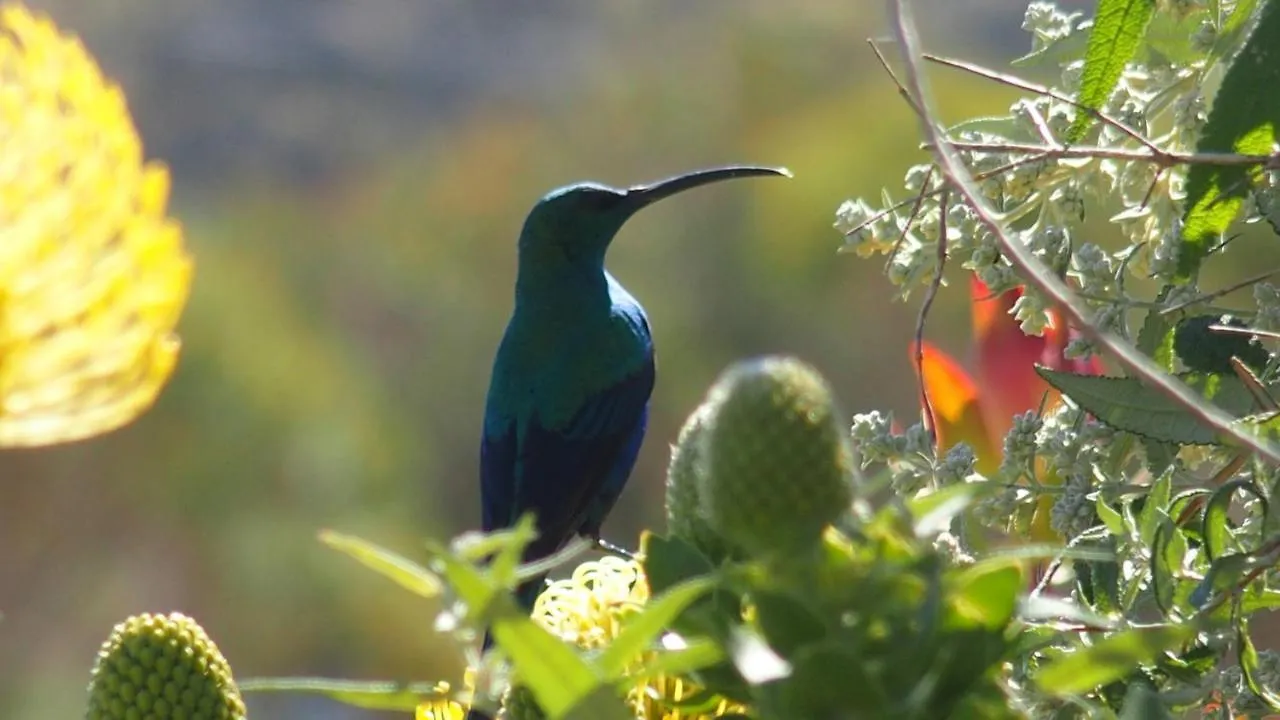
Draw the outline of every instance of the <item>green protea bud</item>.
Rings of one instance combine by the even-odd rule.
[[[703,482],[702,444],[708,422],[715,409],[710,403],[704,403],[691,414],[680,431],[677,442],[673,447],[667,478],[665,504],[668,529],[671,534],[688,542],[717,564],[732,554],[730,547],[709,525],[703,513],[700,486]]]
[[[92,672],[86,720],[121,720],[136,718],[207,720],[242,720],[246,715],[244,703],[232,678],[230,665],[195,620],[174,612],[169,615],[144,614],[130,617],[116,626],[100,650]]]
[[[737,363],[722,374],[710,392],[707,401],[715,407],[702,443],[706,466],[701,498],[711,529],[751,555],[795,554],[817,546],[824,528],[852,506],[852,449],[827,383],[813,368],[794,358],[768,357]]]

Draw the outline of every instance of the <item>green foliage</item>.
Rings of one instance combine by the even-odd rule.
[[[1230,360],[1236,357],[1252,369],[1261,370],[1269,358],[1269,354],[1254,337],[1242,334],[1218,332],[1210,329],[1215,326],[1242,328],[1248,327],[1244,321],[1230,316],[1208,315],[1200,315],[1186,318],[1178,323],[1174,335],[1174,349],[1178,357],[1187,368],[1193,372],[1215,374],[1228,374],[1234,372]]]
[[[1250,155],[1269,155],[1277,140],[1277,126],[1280,122],[1280,98],[1275,93],[1259,92],[1259,88],[1273,87],[1280,83],[1280,3],[1265,1],[1262,6],[1257,23],[1228,69],[1196,149],[1203,153],[1217,152]],[[1242,164],[1205,164],[1193,164],[1187,174],[1186,212],[1183,221],[1183,236],[1178,265],[1178,278],[1185,281],[1195,276],[1205,255],[1219,242],[1241,209],[1253,185],[1262,178],[1259,167]],[[1244,22],[1237,15],[1230,20],[1236,23]]]
[[[1216,433],[1188,410],[1136,378],[1122,378],[1085,375],[1038,368],[1037,372],[1055,388],[1069,397],[1103,423],[1115,429],[1165,443],[1211,445],[1221,443]],[[1240,417],[1254,410],[1256,400],[1244,383],[1234,376],[1189,374],[1180,376],[1187,384],[1201,392],[1205,398],[1234,416]]]
[[[1092,29],[1089,35],[1078,100],[1083,106],[1096,111],[1104,107],[1121,76],[1127,63],[1135,57],[1146,29],[1155,11],[1156,0],[1099,0]],[[1066,133],[1067,142],[1077,142],[1082,139],[1093,119],[1088,113],[1080,112]]]

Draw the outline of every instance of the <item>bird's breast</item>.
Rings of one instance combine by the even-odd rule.
[[[558,316],[542,318],[514,315],[500,346],[490,390],[490,419],[521,423],[535,417],[546,428],[566,427],[574,415],[593,396],[643,368],[653,357],[653,346],[647,319],[637,303],[614,303],[607,314],[577,315],[568,311]]]

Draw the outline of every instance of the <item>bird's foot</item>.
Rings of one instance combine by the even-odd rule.
[[[596,544],[602,551],[622,557],[628,560],[635,561],[639,560],[637,554],[610,542],[598,536],[595,540]]]

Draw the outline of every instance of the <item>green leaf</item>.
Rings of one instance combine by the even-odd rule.
[[[1100,519],[1106,528],[1113,536],[1120,537],[1124,537],[1127,533],[1123,517],[1120,513],[1104,501],[1100,493],[1095,501],[1095,509]]]
[[[783,657],[790,657],[802,646],[819,641],[826,635],[827,631],[822,619],[797,599],[783,593],[765,590],[751,592],[751,599],[756,615],[756,622],[766,641]]]
[[[1157,527],[1152,545],[1152,561],[1151,568],[1153,591],[1160,609],[1165,615],[1169,615],[1173,608],[1175,593],[1175,575],[1181,567],[1187,548],[1186,540],[1168,515],[1161,510],[1157,519]]]
[[[1023,586],[1022,572],[1017,564],[1007,561],[984,560],[961,571],[954,580],[955,584],[949,596],[951,603],[947,629],[976,627],[988,630],[1000,630],[1006,627],[1014,615],[1018,602],[1018,596]]]
[[[993,493],[995,485],[988,483],[955,483],[939,490],[907,501],[907,506],[915,519],[914,526],[917,537],[932,537],[949,528],[953,519],[971,505],[980,493]]]
[[[1191,625],[1160,625],[1129,630],[1108,637],[1090,647],[1082,647],[1044,666],[1035,676],[1035,682],[1043,691],[1060,696],[1081,694],[1123,678],[1141,666],[1152,663],[1163,653],[1174,648],[1192,638],[1196,631]]]
[[[1248,631],[1248,623],[1246,618],[1240,618],[1237,627],[1237,638],[1238,660],[1243,676],[1250,691],[1267,705],[1271,710],[1280,711],[1280,698],[1257,679],[1259,658]]]
[[[676,536],[666,537],[646,530],[642,537],[641,545],[643,549],[645,574],[652,593],[661,593],[687,579],[710,574],[714,569],[712,563],[690,543]]]
[[[717,642],[707,638],[697,638],[688,641],[684,649],[664,651],[645,663],[640,670],[628,675],[632,677],[650,677],[661,675],[685,676],[689,674],[715,665],[725,660],[726,655]]]
[[[1087,108],[1099,110],[1104,107],[1121,76],[1124,67],[1134,56],[1155,8],[1155,0],[1099,0],[1092,31],[1089,36],[1078,101]],[[1093,119],[1088,113],[1080,111],[1066,134],[1066,142],[1077,143],[1084,135]]]
[[[1265,4],[1249,37],[1225,74],[1197,147],[1197,151],[1257,155],[1269,154],[1276,139],[1276,126],[1280,121],[1280,94],[1258,90],[1280,86],[1280,3],[1270,2]],[[1182,243],[1179,251],[1177,280],[1184,282],[1195,276],[1203,259],[1235,219],[1260,171],[1258,167],[1197,164],[1188,169]]]
[[[690,579],[665,591],[648,602],[641,613],[629,619],[624,628],[596,661],[596,665],[607,678],[617,678],[623,674],[627,666],[638,658],[668,627],[684,610],[714,586],[714,580],[707,577]]]
[[[1171,492],[1172,473],[1165,473],[1158,477],[1146,496],[1139,518],[1139,532],[1141,540],[1144,546],[1150,547],[1153,542],[1162,517],[1167,519],[1165,512],[1170,502]]]
[[[1220,443],[1217,433],[1168,396],[1134,378],[1095,376],[1061,372],[1038,366],[1036,370],[1048,383],[1069,397],[1101,422],[1115,429],[1164,442],[1179,444],[1212,445]],[[1247,414],[1254,405],[1254,398],[1242,382],[1233,376],[1179,375],[1180,379],[1227,413],[1236,417]]]
[[[1173,716],[1161,701],[1158,693],[1147,684],[1143,682],[1134,682],[1129,688],[1125,696],[1118,720],[1173,720]]]
[[[1261,513],[1264,524],[1268,515],[1268,502],[1263,491],[1253,482],[1243,479],[1236,479],[1223,484],[1213,492],[1205,508],[1202,529],[1207,557],[1211,561],[1228,551],[1227,545],[1231,539],[1229,512],[1232,501],[1237,491],[1252,495],[1262,504]],[[1260,533],[1265,536],[1266,532],[1265,524]]]
[[[277,692],[321,695],[344,704],[365,709],[406,712],[412,713],[419,704],[448,697],[449,685],[424,682],[401,683],[386,681],[358,681],[313,677],[285,677],[281,678],[250,678],[236,683],[242,692]]]
[[[623,720],[631,717],[625,706],[600,674],[571,647],[532,621],[507,592],[493,578],[471,564],[461,560],[442,547],[429,542],[435,561],[441,568],[441,575],[468,607],[480,609],[497,644],[511,660],[523,684],[527,686],[549,719],[558,720],[568,717],[593,717]],[[593,716],[578,714],[582,708],[589,708]],[[504,548],[499,554],[511,552],[510,548]],[[607,688],[608,692],[601,694],[601,687]]]
[[[1169,316],[1158,308],[1153,308],[1148,313],[1138,334],[1137,346],[1140,351],[1149,356],[1166,371],[1174,371],[1174,355],[1175,327]],[[1169,288],[1165,287],[1156,298],[1156,302],[1163,302],[1167,296]]]
[[[420,596],[430,598],[438,596],[442,590],[440,579],[429,570],[400,555],[363,540],[357,537],[326,530],[321,532],[319,536],[320,541],[330,547],[351,557],[367,567]]]

